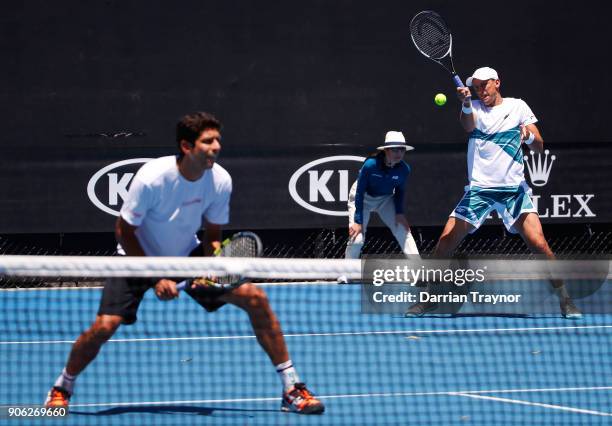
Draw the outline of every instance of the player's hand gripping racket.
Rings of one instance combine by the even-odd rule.
[[[259,237],[254,232],[239,232],[222,242],[221,247],[216,250],[214,256],[231,257],[261,257],[263,254],[263,245]],[[207,277],[185,280],[177,284],[177,290],[182,290],[193,285],[212,286],[221,288],[232,287],[236,287],[246,282],[249,278],[238,275],[227,275],[216,278],[214,281]]]
[[[412,40],[416,48],[420,52],[426,57],[436,62],[446,69],[452,76],[454,82],[457,87],[465,87],[454,68],[452,57],[452,36],[450,30],[440,15],[433,11],[421,11],[413,17],[410,23],[410,31]]]

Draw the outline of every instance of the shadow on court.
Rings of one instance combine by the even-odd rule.
[[[210,416],[217,412],[240,413],[273,412],[279,412],[279,410],[267,409],[238,409],[230,408],[186,406],[168,405],[153,405],[149,406],[125,407],[116,407],[94,412],[90,412],[70,410],[69,415],[96,416],[110,416],[135,413],[164,414],[189,414],[205,416]]]

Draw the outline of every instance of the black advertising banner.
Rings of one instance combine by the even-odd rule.
[[[109,150],[72,148],[61,151],[34,154],[14,153],[11,161],[4,161],[0,173],[0,182],[4,199],[0,207],[0,233],[85,232],[107,232],[111,230],[134,173],[148,159],[173,153],[173,149],[138,148]],[[311,147],[260,147],[252,151],[227,148],[218,161],[231,173],[234,185],[230,227],[236,229],[276,229],[333,227],[344,226],[347,221],[346,204],[349,190],[368,151],[363,147],[318,145]],[[605,144],[552,144],[541,154],[525,152],[525,176],[533,191],[532,198],[544,223],[581,223],[612,222],[612,171],[608,159],[612,157],[612,148]],[[404,157],[413,169],[406,190],[406,212],[412,225],[442,225],[450,212],[461,197],[466,183],[466,144],[419,144]]]
[[[459,109],[452,80],[446,70],[419,54],[410,40],[409,21],[419,11],[432,8],[444,16],[452,30],[454,65],[464,82],[477,67],[490,66],[499,72],[502,96],[524,99],[536,116],[549,153],[540,155],[526,154],[526,175],[543,221],[548,223],[612,221],[609,108],[612,80],[606,77],[609,66],[601,57],[612,43],[607,13],[589,14],[587,19],[579,19],[586,11],[602,9],[600,1],[566,2],[552,11],[548,3],[521,0],[495,5],[495,32],[473,22],[490,22],[492,13],[486,8],[467,8],[460,2],[384,0],[380,2],[312,0],[306,2],[185,0],[179,3],[134,1],[56,1],[51,9],[43,0],[8,2],[3,11],[0,45],[0,115],[4,121],[0,137],[0,233],[109,232],[133,174],[146,159],[174,153],[173,130],[179,117],[192,111],[212,111],[223,123],[223,154],[219,162],[234,176],[231,228],[311,228],[345,226],[346,197],[363,159],[383,141],[386,130],[403,130],[408,143],[417,147],[405,157],[414,169],[407,188],[406,211],[413,225],[441,225],[461,197],[466,180],[466,137],[457,121]],[[436,93],[444,93],[449,101],[440,107],[433,102]]]

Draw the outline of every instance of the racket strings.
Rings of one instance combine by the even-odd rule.
[[[248,236],[240,236],[238,237],[234,237],[222,250],[222,256],[227,257],[246,257],[248,258],[261,256],[262,249],[261,249],[260,244],[254,237]],[[223,285],[234,284],[244,281],[246,279],[238,275],[231,274],[218,277],[218,283]]]
[[[251,238],[244,237],[244,238],[241,237],[236,239],[231,241],[231,242],[226,249],[223,255],[231,257],[258,257],[258,247],[256,242]]]
[[[451,45],[451,34],[449,29],[440,16],[431,12],[418,14],[412,21],[410,25],[412,38],[415,44],[420,51],[427,56],[436,59],[441,59],[449,53]]]

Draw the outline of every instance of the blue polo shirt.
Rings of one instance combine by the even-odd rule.
[[[410,167],[405,161],[401,161],[391,168],[386,166],[383,160],[380,156],[367,158],[359,172],[355,200],[355,206],[356,208],[354,220],[356,224],[362,224],[363,220],[363,207],[364,193],[372,196],[393,195],[396,214],[403,214],[403,209],[405,189],[404,189],[407,178],[411,171]]]

